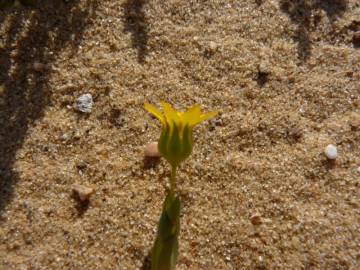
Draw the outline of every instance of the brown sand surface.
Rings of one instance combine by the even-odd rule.
[[[62,1],[39,1],[34,8],[14,7],[0,13],[0,269],[148,269],[147,257],[152,245],[169,175],[169,165],[163,160],[153,164],[144,163],[144,145],[159,138],[159,124],[142,108],[144,101],[159,105],[160,100],[168,101],[181,111],[198,102],[206,111],[219,110],[220,116],[196,127],[194,154],[180,167],[178,185],[183,203],[181,222],[179,269],[360,269],[360,66],[360,52],[356,37],[360,27],[360,2],[356,0],[208,0],[143,0],[113,1],[78,0]],[[75,182],[96,189],[88,204],[82,204],[72,196],[72,186]],[[77,97],[90,92],[94,99],[93,111],[87,115],[74,110]],[[326,144],[337,145],[338,155],[336,162],[328,162],[323,152]]]

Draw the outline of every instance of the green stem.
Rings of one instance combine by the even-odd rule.
[[[176,185],[176,172],[177,166],[172,166],[171,171],[170,186],[170,191],[173,195],[175,193]]]

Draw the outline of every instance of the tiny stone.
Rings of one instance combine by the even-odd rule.
[[[160,153],[158,149],[158,143],[156,142],[150,142],[152,143],[148,143],[145,147],[145,149],[144,153],[146,157],[150,157],[155,158],[161,157]]]
[[[337,158],[337,150],[336,146],[335,146],[331,144],[330,144],[326,146],[324,152],[327,158],[331,160],[333,160]]]
[[[258,225],[262,224],[262,220],[260,214],[256,213],[254,214],[250,217],[251,224],[252,223],[254,225]]]
[[[271,72],[271,65],[270,63],[266,61],[262,61],[259,65],[258,70],[259,73],[266,74],[270,74]]]
[[[45,67],[45,65],[43,63],[39,62],[34,62],[33,67],[35,71],[42,71]]]
[[[76,129],[73,134],[73,138],[77,140],[81,138],[82,136],[81,131],[78,129]]]
[[[69,133],[65,133],[61,135],[60,138],[62,141],[66,141],[70,139],[70,137],[71,137]]]
[[[217,48],[217,44],[215,42],[211,41],[210,40],[209,46],[210,50],[215,51]]]
[[[80,96],[77,100],[76,106],[77,110],[86,113],[90,113],[92,109],[93,102],[92,95],[88,93]]]
[[[77,194],[81,202],[82,201],[87,201],[94,192],[95,190],[93,188],[85,186],[78,184],[74,184],[72,187],[73,192]]]
[[[346,70],[346,76],[349,77],[353,77],[354,73],[352,70],[348,70],[347,72]]]
[[[269,224],[273,223],[272,222],[272,220],[268,218],[264,218],[263,220],[262,218],[262,222]]]
[[[302,138],[303,133],[303,129],[299,126],[295,126],[289,129],[289,136],[294,137],[292,138],[299,139],[301,136]]]
[[[296,248],[300,246],[301,243],[298,237],[294,236],[295,237],[292,237],[291,241],[293,246]]]
[[[360,128],[360,114],[355,114],[355,113],[351,115],[350,123],[351,129],[355,131],[356,130]]]
[[[360,165],[357,169],[357,172],[360,173]]]
[[[256,92],[249,88],[246,88],[243,92],[246,98],[250,99],[254,99],[256,96]]]
[[[360,31],[358,31],[354,33],[352,39],[352,40],[354,47],[360,47]]]

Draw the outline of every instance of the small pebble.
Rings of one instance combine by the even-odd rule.
[[[156,142],[150,142],[152,143],[148,143],[145,147],[144,153],[146,157],[156,158],[161,157],[161,155],[158,149],[158,143]]]
[[[78,129],[76,129],[73,133],[73,138],[77,140],[79,140],[82,136],[82,134],[80,130]]]
[[[338,155],[336,146],[335,146],[331,144],[330,144],[326,146],[324,152],[327,158],[331,160],[333,160],[337,158],[337,154]]]
[[[354,33],[352,39],[352,40],[354,47],[360,47],[360,31],[358,31]]]
[[[45,66],[43,63],[39,62],[34,62],[33,66],[34,70],[39,72],[40,71],[44,70]]]
[[[360,173],[360,165],[357,169],[357,172]]]
[[[360,129],[360,114],[353,113],[351,116],[350,121],[350,126],[353,131]]]
[[[93,188],[85,186],[78,184],[74,184],[72,187],[73,192],[77,194],[79,199],[83,202],[89,200],[90,196],[94,193],[95,190]]]
[[[92,95],[88,93],[82,95],[77,99],[76,106],[77,110],[84,113],[90,113],[92,109],[93,103]]]
[[[64,141],[68,141],[71,137],[72,136],[68,133],[65,133],[60,136],[60,140]]]
[[[256,213],[254,214],[250,217],[251,224],[252,223],[254,225],[258,225],[262,224],[262,219],[260,214]]]
[[[302,137],[304,131],[303,130],[301,127],[296,125],[296,126],[293,127],[289,129],[288,133],[289,135],[290,136],[295,139],[298,139]]]
[[[272,65],[267,61],[264,61],[260,62],[260,63],[258,67],[258,72],[260,73],[269,75],[270,74],[272,69]]]
[[[209,47],[211,51],[215,51],[217,49],[217,45],[214,41],[210,41],[209,43]]]

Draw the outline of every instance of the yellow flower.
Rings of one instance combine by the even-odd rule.
[[[194,127],[198,124],[210,118],[215,116],[217,112],[202,113],[199,105],[195,105],[186,111],[182,112],[177,111],[169,104],[165,102],[161,102],[164,113],[162,113],[159,109],[152,105],[147,103],[144,104],[145,109],[157,118],[162,123],[162,131],[158,145],[159,150],[163,157],[174,167],[176,167],[191,154],[192,148],[192,132]]]

